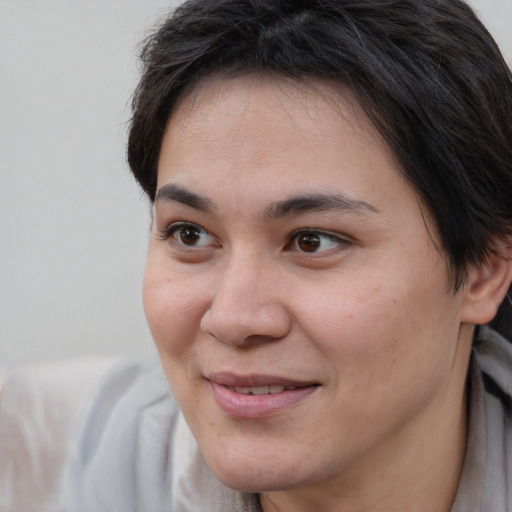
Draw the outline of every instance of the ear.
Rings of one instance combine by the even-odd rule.
[[[486,260],[479,265],[472,268],[469,273],[469,278],[464,291],[465,296],[461,308],[461,321],[467,323],[483,325],[488,323],[495,317],[499,307],[508,292],[512,279],[512,250],[508,248],[499,252],[501,254],[491,253],[487,256]]]

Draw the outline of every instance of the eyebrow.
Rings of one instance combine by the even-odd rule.
[[[164,201],[175,201],[186,205],[198,210],[208,213],[213,213],[216,209],[214,202],[207,198],[190,191],[186,189],[173,184],[168,184],[161,187],[156,194],[155,202]]]
[[[284,217],[303,214],[318,211],[335,211],[360,215],[379,212],[374,206],[361,200],[357,200],[340,193],[331,194],[321,193],[294,196],[284,200],[271,203],[265,210],[264,218],[269,221]],[[168,184],[161,187],[156,194],[155,202],[164,201],[175,201],[207,213],[213,213],[218,209],[211,199],[200,195],[174,184]]]
[[[266,209],[265,216],[266,220],[271,220],[283,217],[302,214],[317,211],[330,211],[330,210],[361,215],[379,213],[377,209],[370,204],[360,200],[357,200],[343,194],[338,193],[332,194],[308,194],[294,197],[281,201],[273,203]]]

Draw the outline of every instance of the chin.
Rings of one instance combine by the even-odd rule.
[[[253,470],[249,471],[239,468],[232,471],[213,471],[218,480],[228,487],[235,490],[247,493],[257,493],[284,490],[297,487],[297,483],[294,484],[287,479],[282,477],[282,475],[275,475],[273,478],[268,475],[264,475]]]
[[[204,458],[214,474],[224,485],[241,492],[254,493],[266,492],[290,489],[305,484],[303,476],[296,473],[301,464],[288,462],[283,459],[276,461],[275,452],[273,457],[266,457],[262,453],[258,457],[247,455],[241,456],[236,454],[222,453],[217,456]]]

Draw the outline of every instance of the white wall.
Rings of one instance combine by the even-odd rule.
[[[143,315],[140,291],[149,222],[148,206],[128,172],[124,157],[125,123],[129,116],[128,100],[136,80],[136,44],[160,15],[170,10],[170,2],[162,0],[0,0],[0,353],[5,364],[67,357],[84,353],[115,352],[142,353],[152,346]]]
[[[508,62],[512,67],[512,0],[469,0],[469,2],[479,14],[481,18],[500,46]]]
[[[140,292],[149,225],[148,206],[130,176],[124,161],[125,123],[129,116],[128,100],[136,78],[136,44],[159,17],[169,10],[173,2],[161,0],[0,0],[0,354],[4,363],[11,364],[60,358],[89,353],[116,353],[141,354],[151,349],[150,337],[144,321]],[[472,3],[480,12],[512,63],[512,0],[476,0]]]

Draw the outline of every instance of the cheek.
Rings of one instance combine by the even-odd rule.
[[[341,425],[349,431],[356,431],[360,434],[353,442],[376,438],[382,434],[382,429],[392,430],[426,407],[449,377],[453,362],[458,333],[455,322],[447,322],[441,326],[433,324],[444,309],[450,317],[449,305],[438,304],[436,311],[425,309],[426,294],[445,294],[445,287],[402,290],[389,286],[385,287],[383,281],[379,287],[376,279],[372,279],[372,284],[367,286],[362,282],[351,288],[347,285],[330,294],[328,301],[311,300],[311,304],[317,304],[314,310],[303,310],[303,315],[307,314],[310,321],[302,324],[307,331],[307,337],[314,342],[330,365],[329,377],[330,381],[331,403],[338,405],[329,412],[333,417],[332,425]]]
[[[149,257],[144,278],[143,293],[144,308],[148,324],[157,347],[163,357],[167,356],[182,357],[187,349],[191,347],[193,338],[199,327],[200,320],[206,303],[205,294],[200,292],[201,288],[200,284],[195,280],[183,277],[162,265],[158,265]]]
[[[326,358],[334,364],[338,373],[342,374],[350,369],[357,372],[361,369],[367,371],[370,363],[374,360],[380,364],[395,351],[398,343],[397,334],[397,326],[404,327],[402,315],[397,307],[397,300],[393,298],[384,296],[375,291],[373,296],[364,293],[362,289],[352,290],[346,287],[342,290],[330,295],[331,300],[311,300],[311,308],[302,312],[303,318],[309,318],[308,322],[302,322],[303,328],[307,333],[307,337],[315,342]]]
[[[378,376],[387,381],[392,374],[405,381],[415,371],[429,372],[428,366],[441,362],[441,367],[450,363],[450,340],[456,341],[458,330],[458,322],[454,300],[447,295],[446,282],[442,273],[438,280],[425,278],[422,273],[408,274],[406,280],[400,273],[380,272],[367,273],[365,278],[333,280],[330,287],[319,288],[314,294],[309,287],[307,304],[297,300],[297,308],[301,308],[297,316],[309,319],[301,323],[309,338],[315,342],[326,358],[332,362],[340,379],[349,374],[353,376],[349,384],[366,387]]]

